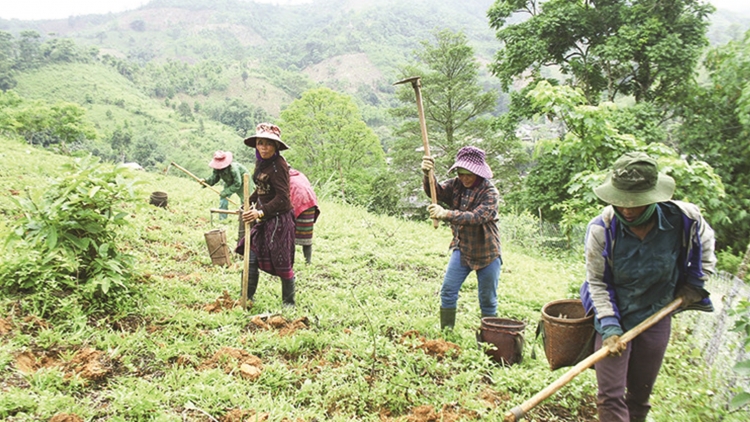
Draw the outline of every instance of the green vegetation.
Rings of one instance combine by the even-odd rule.
[[[449,235],[446,226],[433,231],[420,204],[420,134],[411,86],[392,87],[401,77],[421,76],[430,142],[439,166],[446,169],[458,148],[471,143],[486,149],[503,197],[501,226],[504,248],[499,314],[527,322],[526,344],[533,349],[532,331],[543,303],[576,295],[583,273],[580,246],[585,222],[601,207],[591,192],[613,160],[626,150],[639,149],[658,157],[662,170],[677,179],[676,198],[698,203],[717,232],[720,268],[739,273],[750,234],[748,170],[750,35],[740,23],[722,33],[709,32],[712,6],[695,0],[659,1],[343,0],[283,7],[233,0],[154,0],[138,10],[115,15],[72,17],[66,22],[0,22],[0,152],[1,166],[0,238],[6,242],[0,266],[0,387],[0,417],[16,421],[47,419],[65,410],[91,420],[182,420],[243,415],[274,420],[409,420],[434,412],[434,419],[501,420],[504,412],[558,378],[539,358],[506,369],[496,365],[476,345],[477,312],[471,278],[462,293],[457,330],[445,334],[438,331],[437,300]],[[234,244],[236,224],[217,223],[208,212],[216,197],[169,166],[174,161],[200,177],[210,173],[207,163],[215,150],[232,150],[236,160],[251,168],[256,157],[241,141],[262,121],[278,122],[291,149],[283,155],[314,182],[324,212],[317,226],[313,266],[298,267],[299,307],[280,311],[279,285],[264,275],[253,309],[246,313],[236,307],[240,266],[215,267],[206,253],[203,232],[222,227]],[[654,398],[654,421],[747,420],[748,389],[745,381],[726,383],[726,375],[701,366],[706,349],[693,344],[694,319],[680,316]],[[590,421],[595,410],[595,379],[589,370],[530,415],[534,421]],[[149,190],[169,192],[169,208],[161,209],[146,204]],[[735,316],[737,332],[747,340],[747,303],[738,303]],[[129,172],[115,164],[134,160],[149,172]],[[459,349],[432,354],[428,343]],[[278,312],[283,330],[265,327]],[[747,374],[748,361],[738,362],[737,374]],[[528,20],[512,12],[528,8]]]
[[[524,362],[507,368],[494,363],[477,346],[475,335],[480,317],[475,297],[476,279],[470,276],[462,292],[456,331],[441,334],[438,319],[438,294],[450,233],[445,226],[435,231],[427,221],[416,222],[376,215],[322,196],[312,266],[297,266],[298,306],[281,311],[280,288],[274,277],[263,275],[253,308],[245,313],[235,304],[239,294],[240,267],[212,266],[202,233],[215,228],[224,228],[231,243],[236,240],[236,224],[219,225],[207,212],[215,200],[214,193],[187,185],[182,178],[148,173],[131,173],[127,180],[140,179],[135,206],[126,206],[128,225],[109,227],[119,237],[118,249],[135,257],[134,271],[138,274],[127,295],[138,300],[119,301],[116,310],[87,318],[83,308],[76,312],[52,312],[45,319],[25,306],[35,297],[3,291],[0,297],[1,323],[0,372],[4,390],[0,403],[0,416],[18,421],[48,419],[57,413],[74,413],[85,419],[179,420],[205,417],[205,412],[220,420],[234,412],[297,420],[407,420],[429,407],[442,416],[468,420],[501,420],[504,413],[561,376],[561,371],[551,372],[532,335],[544,303],[573,295],[582,277],[581,249],[566,252],[545,248],[533,217],[503,217],[504,264],[500,285],[499,315],[527,322]],[[660,377],[653,400],[655,421],[721,419],[727,421],[747,420],[746,413],[729,410],[721,379],[707,378],[701,365],[681,364],[692,353],[688,333],[694,325],[675,325],[675,339],[667,354],[667,369]],[[5,185],[16,191],[45,184],[48,178],[77,180],[77,170],[65,171],[63,165],[75,162],[11,140],[1,139],[3,159],[49,164],[38,174],[4,168],[0,174]],[[594,410],[595,379],[589,370],[530,413],[532,420],[590,421]],[[287,334],[251,323],[251,316],[278,313],[287,321],[302,319],[306,324]],[[165,209],[145,204],[152,189],[169,192],[169,206]],[[456,352],[429,353],[428,341],[455,343]],[[15,221],[20,211],[4,193],[0,211]],[[258,378],[250,377],[240,362],[254,362],[249,355],[260,359]],[[0,235],[9,235],[10,226],[3,226]],[[539,357],[530,357],[534,347]]]
[[[67,318],[99,312],[116,311],[119,303],[130,300],[130,285],[135,282],[133,257],[121,251],[118,245],[118,229],[127,223],[125,210],[134,197],[134,183],[127,174],[130,170],[124,167],[112,169],[98,164],[96,160],[89,158],[76,160],[62,167],[63,176],[43,185],[43,189],[27,189],[17,197],[10,198],[19,211],[11,222],[0,267],[0,285],[8,295],[24,297],[24,310],[43,318]]]

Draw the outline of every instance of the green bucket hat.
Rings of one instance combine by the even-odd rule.
[[[614,206],[628,208],[644,206],[671,199],[675,189],[675,182],[673,178],[658,172],[656,161],[643,152],[627,152],[614,163],[612,171],[608,174],[603,184],[593,189],[594,193],[602,200]]]

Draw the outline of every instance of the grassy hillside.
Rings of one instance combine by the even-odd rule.
[[[179,98],[165,101],[151,98],[142,93],[134,84],[111,68],[101,64],[89,64],[73,63],[46,66],[34,71],[18,74],[18,84],[14,90],[23,97],[30,100],[40,100],[50,104],[60,101],[74,102],[85,108],[87,117],[97,129],[99,139],[82,146],[90,151],[100,151],[105,156],[112,153],[109,140],[114,130],[126,128],[133,135],[131,141],[140,152],[126,156],[125,161],[139,161],[144,166],[153,170],[164,170],[167,163],[174,161],[199,176],[206,177],[211,173],[207,165],[216,150],[230,150],[238,154],[238,160],[248,161],[250,158],[240,136],[225,125],[215,122],[206,116],[196,113],[192,119],[181,119],[174,107],[181,102]]]
[[[298,288],[296,309],[281,309],[279,280],[262,273],[255,304],[245,313],[238,307],[240,263],[228,267],[212,266],[204,238],[206,231],[225,228],[230,244],[236,240],[236,222],[220,223],[207,211],[218,203],[215,193],[171,175],[137,172],[143,184],[135,204],[122,204],[132,224],[121,233],[121,248],[137,256],[139,279],[134,281],[133,302],[116,314],[39,319],[34,309],[24,308],[24,298],[0,292],[0,417],[10,421],[46,420],[59,413],[75,414],[86,420],[118,420],[201,421],[210,420],[333,421],[502,420],[503,414],[559,377],[563,371],[551,372],[533,335],[543,305],[552,300],[573,296],[583,274],[579,254],[552,253],[535,243],[535,224],[518,217],[501,221],[504,265],[499,288],[499,316],[526,321],[524,361],[506,368],[490,360],[477,346],[475,334],[480,322],[473,274],[462,289],[456,330],[445,333],[439,332],[439,291],[450,238],[449,228],[373,215],[320,197],[322,213],[316,226],[312,266],[296,265]],[[747,412],[727,412],[724,379],[707,378],[705,370],[688,359],[696,353],[688,341],[692,323],[675,323],[673,341],[653,399],[652,421],[747,421]],[[5,164],[0,169],[0,212],[7,216],[0,228],[0,237],[5,237],[14,213],[9,197],[24,194],[24,189],[44,189],[48,177],[57,175],[67,159],[0,137],[0,157]],[[595,421],[595,381],[593,371],[586,371],[553,397],[532,411],[529,421]],[[158,190],[169,193],[167,209],[147,205],[149,193]]]

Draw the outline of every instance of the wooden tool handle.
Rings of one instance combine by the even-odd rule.
[[[536,406],[541,402],[556,392],[576,376],[609,355],[609,348],[603,347],[598,350],[577,364],[555,381],[526,401],[505,414],[503,422],[515,422],[520,421],[527,412]],[[631,342],[634,338],[679,308],[682,304],[682,298],[677,298],[656,313],[652,315],[632,329],[620,336],[620,340],[625,343]]]
[[[250,240],[251,238],[251,223],[248,221],[244,221],[244,228],[245,232],[244,241],[243,268],[243,277],[241,289],[241,305],[244,311],[247,307],[249,270],[249,261],[251,246]],[[244,202],[243,211],[247,211],[250,209],[249,200],[250,195],[249,192],[249,174],[245,173],[243,177],[243,184]],[[241,214],[239,218],[243,218]]]
[[[200,178],[199,178],[186,169],[173,162],[171,162],[171,166],[172,165],[184,172],[191,177],[200,183],[204,186],[210,189],[216,193],[220,195],[222,193],[212,186],[206,183]],[[238,205],[236,202],[229,198],[227,198],[228,201],[234,205]]]
[[[411,81],[415,91],[419,118],[421,135],[423,142],[424,155],[430,156],[430,152],[426,124],[426,120],[424,114],[421,92],[420,85],[420,80]],[[430,188],[431,201],[432,205],[437,203],[435,179],[434,174],[434,170],[430,170],[428,175]],[[439,219],[433,219],[433,225],[436,229],[439,225]]]

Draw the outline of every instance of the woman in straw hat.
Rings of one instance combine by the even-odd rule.
[[[597,404],[600,421],[615,422],[645,421],[650,408],[649,398],[661,366],[670,335],[671,317],[667,316],[627,344],[620,341],[620,336],[640,323],[678,297],[683,299],[683,309],[714,310],[703,285],[715,267],[714,232],[702,217],[696,205],[671,199],[676,184],[672,178],[658,172],[656,161],[643,152],[629,152],[618,159],[602,185],[594,189],[595,195],[608,204],[601,214],[589,223],[585,242],[586,280],[581,289],[581,299],[586,310],[595,312],[596,348],[608,347],[611,355],[595,364],[598,386]]]
[[[437,204],[428,205],[428,210],[432,218],[450,222],[453,234],[453,238],[449,247],[451,254],[441,289],[441,299],[440,318],[441,329],[452,328],[455,324],[457,303],[461,286],[471,271],[476,271],[478,282],[478,296],[482,317],[496,316],[497,304],[497,287],[502,264],[499,232],[497,222],[499,192],[491,181],[492,171],[485,161],[485,154],[483,150],[469,146],[459,150],[456,160],[448,173],[456,169],[457,177],[436,184],[437,201],[448,205],[447,209]],[[424,173],[423,186],[426,193],[430,196],[430,182],[428,176],[434,167],[433,157],[425,156],[422,161],[422,169]]]
[[[243,175],[249,171],[241,164],[233,160],[233,154],[228,151],[216,151],[212,159],[208,164],[213,170],[211,175],[206,179],[202,179],[203,184],[202,187],[209,186],[213,186],[220,180],[224,182],[224,187],[220,194],[220,203],[219,208],[227,211],[229,203],[229,199],[234,193],[239,196],[240,202],[244,201],[243,180]],[[219,217],[220,220],[226,219],[227,215],[222,213]]]
[[[290,197],[290,184],[289,167],[285,159],[280,155],[280,151],[287,150],[289,146],[281,140],[279,127],[269,123],[262,123],[257,125],[255,134],[243,141],[246,145],[256,149],[256,163],[253,174],[255,189],[249,199],[250,203],[254,203],[256,207],[243,211],[242,220],[248,222],[254,222],[250,233],[251,247],[249,262],[248,287],[248,298],[252,299],[256,291],[259,277],[259,269],[281,278],[282,286],[282,301],[285,306],[295,306],[295,277],[293,269],[295,246],[295,227],[294,210]],[[237,249],[237,253],[244,253],[244,233]]]

